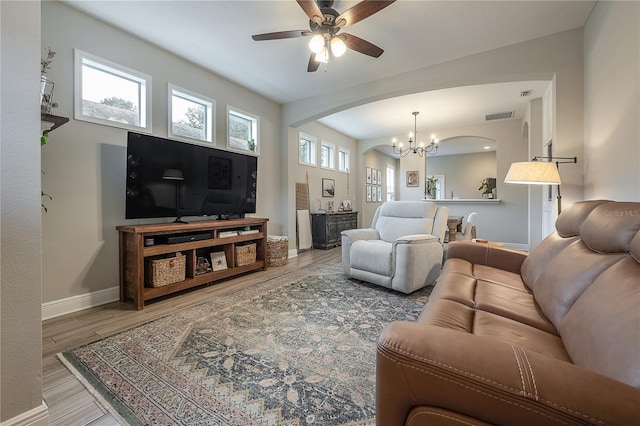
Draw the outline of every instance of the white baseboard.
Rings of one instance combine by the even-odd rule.
[[[118,286],[106,289],[54,301],[48,302],[42,304],[42,320],[50,319],[59,316],[101,305],[119,300],[120,295]]]
[[[44,401],[42,401],[41,405],[19,415],[0,423],[0,426],[49,426],[49,419],[48,407]]]
[[[297,257],[298,252],[297,249],[291,249],[293,250],[288,250],[288,258],[292,258]]]

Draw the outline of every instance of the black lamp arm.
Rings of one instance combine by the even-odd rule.
[[[544,156],[536,156],[531,160],[535,161],[546,160],[550,162],[554,162],[562,164],[569,163],[577,164],[577,157],[566,157]]]

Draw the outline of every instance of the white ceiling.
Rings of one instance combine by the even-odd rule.
[[[141,1],[122,0],[102,1],[62,0],[66,4],[150,42],[279,103],[284,103],[325,94],[451,60],[583,26],[596,1],[449,1],[399,0],[374,15],[343,30],[381,47],[385,52],[377,59],[352,51],[311,73],[305,72],[309,56],[308,37],[255,42],[250,35],[269,32],[308,29],[308,18],[296,2],[287,0]],[[535,81],[448,89],[404,96],[354,108],[325,117],[319,121],[355,139],[366,139],[395,136],[402,140],[413,127],[412,111],[419,111],[417,132],[427,135],[434,129],[482,123],[486,114],[514,111],[516,118],[520,118],[529,99],[541,96],[549,82]],[[341,13],[355,5],[358,1],[337,0],[332,7]],[[529,98],[519,97],[522,90],[533,90]]]

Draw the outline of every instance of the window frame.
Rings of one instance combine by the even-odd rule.
[[[146,133],[152,133],[152,76],[114,62],[78,49],[74,49],[74,119],[82,121]],[[86,61],[92,62],[97,69],[124,79],[128,79],[137,82],[144,90],[144,94],[139,96],[139,126],[100,118],[83,114],[83,67]]]
[[[336,170],[335,163],[336,149],[336,145],[325,140],[321,140],[320,147],[320,168],[328,170]],[[322,161],[323,153],[323,148],[327,148],[329,151],[328,161],[328,165],[324,165]]]
[[[260,155],[260,149],[261,145],[260,140],[260,116],[254,114],[227,104],[226,112],[227,128],[227,149],[231,151],[239,152],[244,154],[258,156]],[[252,121],[252,135],[255,134],[254,140],[255,142],[255,150],[239,148],[231,145],[230,124],[230,118],[232,114]]]
[[[389,165],[386,165],[386,169],[385,172],[386,176],[385,195],[386,201],[395,201],[395,168]],[[391,188],[391,191],[388,190]]]
[[[168,106],[168,127],[167,131],[168,137],[172,139],[183,140],[189,142],[198,142],[216,145],[216,100],[173,84],[168,82],[167,100]],[[200,104],[204,106],[206,110],[205,135],[205,139],[200,139],[173,133],[173,98],[177,92],[177,96],[192,102]]]
[[[338,170],[339,172],[348,173],[350,172],[350,150],[346,148],[342,147],[338,147]],[[340,160],[341,154],[345,154],[346,161],[344,162],[346,163],[344,168],[340,168]]]
[[[298,132],[298,163],[302,165],[313,167],[317,167],[317,139],[316,137],[303,132]],[[301,146],[300,141],[303,139],[309,141],[313,145],[309,151],[311,157],[309,162],[302,161],[301,156]]]

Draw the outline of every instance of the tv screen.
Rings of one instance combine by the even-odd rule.
[[[176,221],[185,216],[215,216],[215,218],[242,217],[247,213],[256,213],[257,167],[257,157],[209,147],[166,139],[150,135],[128,132],[127,148],[126,187],[126,219],[176,217]]]

